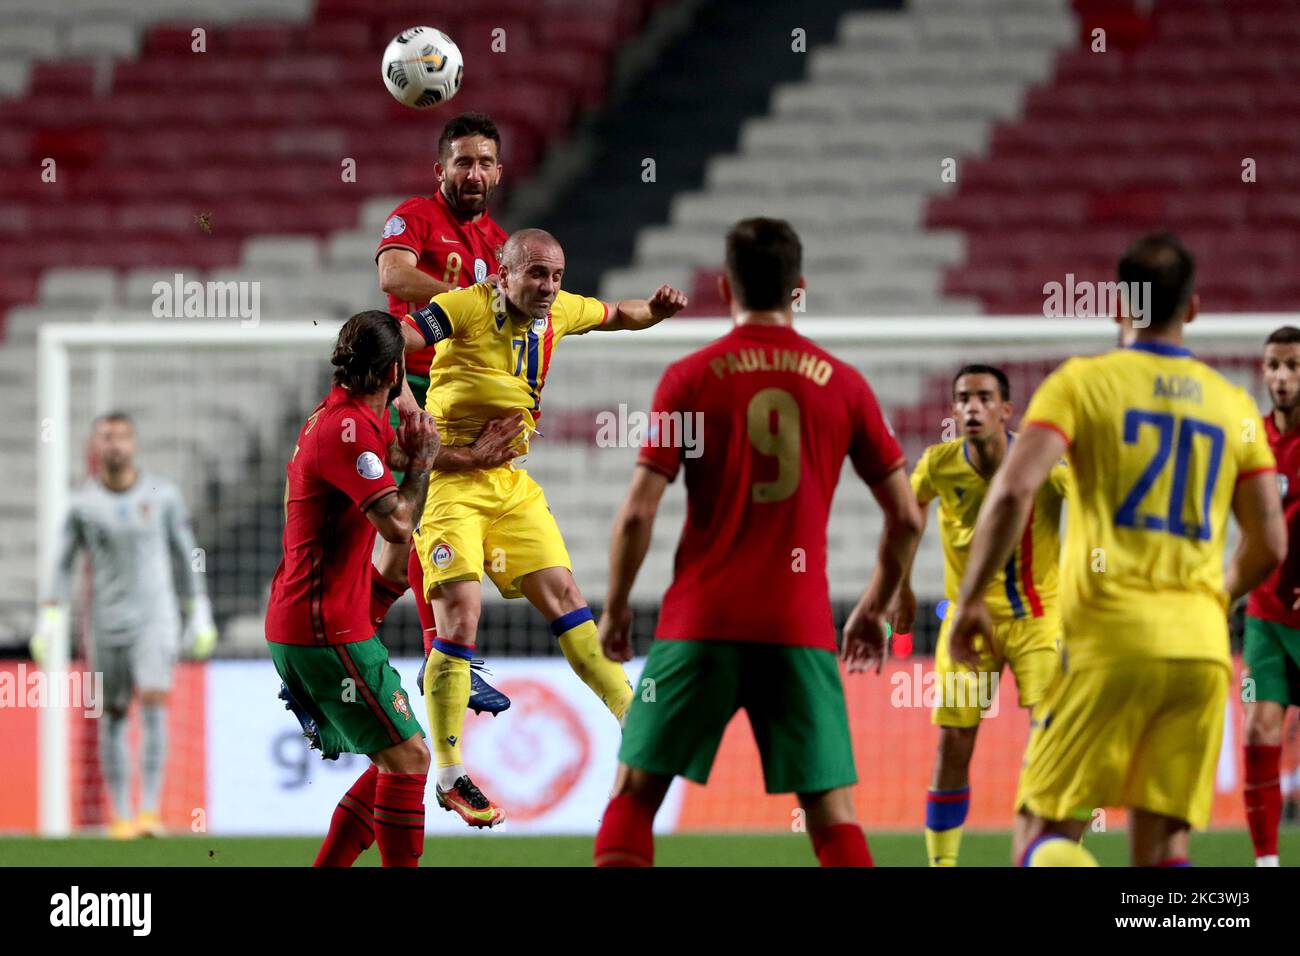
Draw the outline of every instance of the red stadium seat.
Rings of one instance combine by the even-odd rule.
[[[1146,28],[1132,30],[1120,55],[1099,55],[1084,49],[1060,51],[1050,83],[1027,91],[1022,119],[995,125],[986,154],[963,161],[957,193],[929,201],[926,224],[965,230],[968,259],[947,272],[945,288],[950,294],[977,295],[988,311],[1041,307],[1041,299],[1024,292],[1045,276],[1078,275],[1111,278],[1117,253],[1142,229],[1169,228],[1179,232],[1203,261],[1203,309],[1295,308],[1300,282],[1287,282],[1300,249],[1300,5],[1292,0],[1158,0]],[[1129,0],[1079,0],[1074,5],[1086,23],[1121,22],[1134,10]],[[1257,182],[1242,182],[1243,159],[1256,161]]]

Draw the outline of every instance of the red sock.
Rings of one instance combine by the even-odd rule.
[[[593,861],[596,867],[648,867],[653,865],[654,849],[652,827],[654,812],[628,795],[620,795],[611,799],[605,811],[595,842]]]
[[[394,602],[404,594],[406,589],[406,584],[390,580],[382,576],[377,568],[371,565],[372,575],[370,606],[370,616],[376,628],[380,625]]]
[[[378,766],[372,765],[358,778],[340,801],[333,814],[328,832],[313,866],[320,867],[350,867],[360,854],[374,842],[373,810],[378,772]]]
[[[1244,747],[1245,761],[1244,795],[1247,820],[1256,857],[1278,855],[1278,833],[1282,810],[1282,797],[1280,785],[1280,768],[1281,746],[1249,745]]]
[[[379,773],[376,787],[374,817],[374,831],[384,867],[416,867],[424,847],[425,825],[424,795],[428,776],[423,773]]]
[[[1161,861],[1156,866],[1159,868],[1185,868],[1191,866],[1189,859],[1185,857],[1172,857]]]
[[[861,826],[855,823],[841,823],[814,830],[810,834],[815,852],[822,867],[872,867],[874,864]]]
[[[423,570],[416,552],[413,547],[408,561],[408,579],[414,594],[423,637],[424,652],[427,657],[436,636],[436,626],[432,608],[425,595]]]

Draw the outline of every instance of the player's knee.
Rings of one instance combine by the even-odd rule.
[[[556,599],[558,612],[562,614],[588,606],[585,599],[572,575],[566,573],[566,580],[560,583]]]
[[[480,610],[477,606],[468,603],[454,602],[443,608],[436,609],[435,614],[437,621],[438,637],[443,640],[467,646],[474,646],[480,614]]]
[[[938,753],[938,760],[941,767],[950,770],[965,770],[969,765],[973,752],[978,726],[968,727],[941,726]]]
[[[567,568],[557,567],[542,570],[526,576],[521,582],[521,589],[531,602],[547,617],[553,619],[588,605],[571,573]]]
[[[807,828],[810,832],[828,827],[857,822],[855,806],[853,800],[851,788],[843,787],[827,791],[812,793],[802,793],[797,795],[800,807],[805,811]]]
[[[1285,713],[1280,706],[1269,702],[1260,702],[1246,708],[1244,732],[1245,744],[1249,746],[1281,746]]]
[[[400,768],[397,772],[420,774],[427,774],[431,765],[431,759],[429,751],[423,737],[417,735],[406,740],[399,748],[398,761]]]
[[[611,797],[625,796],[642,804],[653,811],[658,809],[672,779],[620,764]]]

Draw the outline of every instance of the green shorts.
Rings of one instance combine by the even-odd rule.
[[[1300,705],[1300,631],[1282,624],[1260,619],[1247,615],[1245,619],[1243,652],[1244,674],[1254,681],[1255,700],[1275,702],[1285,706]]]
[[[768,793],[816,793],[857,783],[844,696],[835,653],[824,649],[749,642],[674,640],[654,640],[625,721],[619,761],[632,767],[664,776],[681,776],[700,784],[706,783],[724,731],[738,708],[746,709],[761,758]]]
[[[328,646],[307,646],[267,642],[277,671],[299,703],[315,718],[320,732],[322,755],[333,756],[344,752],[371,755],[424,732],[413,713],[397,671],[390,665],[387,648],[376,635],[366,641]]]
[[[422,409],[426,407],[427,393],[431,380],[426,376],[422,376],[414,374],[407,374],[407,380],[417,404]],[[400,423],[400,417],[395,403],[390,403],[388,407],[390,424],[395,434]],[[404,477],[404,472],[393,471],[394,481],[400,485]]]

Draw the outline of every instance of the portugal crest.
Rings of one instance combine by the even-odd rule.
[[[409,720],[411,716],[408,703],[404,694],[400,690],[393,693],[392,701],[394,709],[406,719]]]

